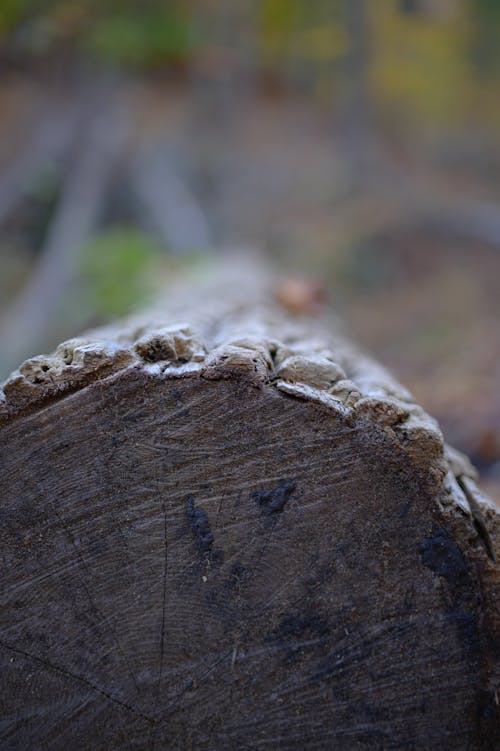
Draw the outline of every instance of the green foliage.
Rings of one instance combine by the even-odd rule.
[[[111,317],[124,314],[139,303],[145,301],[154,288],[154,277],[159,261],[159,254],[147,235],[135,229],[123,226],[116,226],[92,238],[83,251],[83,276],[88,308],[99,317]]]
[[[83,41],[84,48],[108,63],[142,67],[150,67],[160,64],[185,62],[196,46],[196,38],[189,18],[173,7],[169,8],[151,9],[142,10],[138,8],[101,18],[93,22]]]
[[[165,3],[160,0],[125,0],[119,3],[114,0],[83,0],[77,3],[66,0],[0,0],[0,40],[15,32],[18,51],[33,54],[43,53],[55,48],[62,41],[75,41],[78,48],[108,63],[141,67],[183,62],[187,60],[196,46],[196,38],[193,21],[188,7],[180,2]]]
[[[351,0],[366,17],[369,95],[381,121],[403,127],[440,124],[450,127],[476,119],[491,122],[494,128],[500,121],[500,106],[497,92],[500,76],[500,0],[387,0],[377,3],[366,0]],[[173,65],[190,65],[196,55],[198,63],[208,60],[219,43],[217,29],[233,15],[229,4],[187,0],[15,0],[0,0],[0,42],[6,43],[10,56],[23,62],[31,56],[57,52],[61,46],[78,54],[89,55],[108,64],[145,69]],[[242,15],[249,24],[256,71],[269,76],[269,80],[283,83],[331,105],[336,92],[344,92],[349,85],[343,63],[351,45],[346,0],[261,0],[249,6]]]
[[[269,63],[279,67],[291,60],[300,61],[304,64],[323,61],[332,62],[345,53],[346,45],[345,35],[337,2],[327,2],[305,3],[301,0],[265,0],[259,4],[257,22],[259,51],[264,63]]]
[[[485,77],[488,81],[497,78],[500,72],[500,2],[496,0],[468,0],[470,20],[474,31],[471,43],[470,53],[472,63],[478,76]]]
[[[0,35],[3,35],[9,32],[17,21],[33,6],[32,0],[3,0],[0,4]]]
[[[435,122],[455,119],[460,112],[469,84],[466,53],[468,27],[459,13],[443,20],[437,20],[431,15],[402,13],[388,3],[372,14],[371,22],[373,45],[370,75],[377,105],[399,119],[403,118],[407,127],[414,119]]]

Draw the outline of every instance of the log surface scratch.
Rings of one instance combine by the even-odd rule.
[[[122,749],[283,750],[439,748],[443,751],[495,751],[500,745],[498,638],[500,627],[499,547],[500,525],[497,510],[477,489],[475,472],[466,459],[445,444],[438,425],[388,373],[341,336],[331,314],[291,315],[273,300],[272,282],[238,270],[248,287],[245,302],[231,273],[170,291],[167,304],[148,314],[61,344],[52,355],[30,358],[4,383],[0,405],[2,520],[0,531],[1,748],[74,751]]]

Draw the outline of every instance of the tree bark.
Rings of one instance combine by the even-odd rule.
[[[55,353],[26,361],[5,384],[0,428],[2,492],[0,626],[2,748],[81,749],[493,749],[498,747],[497,643],[499,619],[498,566],[500,517],[478,490],[470,464],[444,444],[438,426],[386,372],[342,337],[329,310],[292,314],[275,301],[274,281],[265,273],[227,263],[225,272],[171,289],[156,311],[62,344]]]

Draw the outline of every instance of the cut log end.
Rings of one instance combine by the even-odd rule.
[[[497,513],[478,493],[469,464],[444,445],[438,427],[398,384],[346,342],[308,321],[284,325],[278,310],[262,325],[250,327],[238,311],[233,328],[209,327],[140,322],[61,345],[54,355],[29,361],[5,384],[2,435],[3,506],[1,581],[2,742],[6,748],[97,749],[123,748],[270,749],[391,748],[494,749],[498,741],[497,663],[499,522]],[[314,337],[304,338],[306,327],[314,326]]]

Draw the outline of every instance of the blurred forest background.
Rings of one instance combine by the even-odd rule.
[[[213,248],[262,248],[284,272],[321,280],[346,323],[347,331],[390,367],[443,426],[447,439],[472,456],[493,496],[500,500],[500,2],[494,0],[158,0],[0,0],[0,374],[2,378],[24,358],[50,349],[59,341],[144,304],[168,276],[199,265]]]

